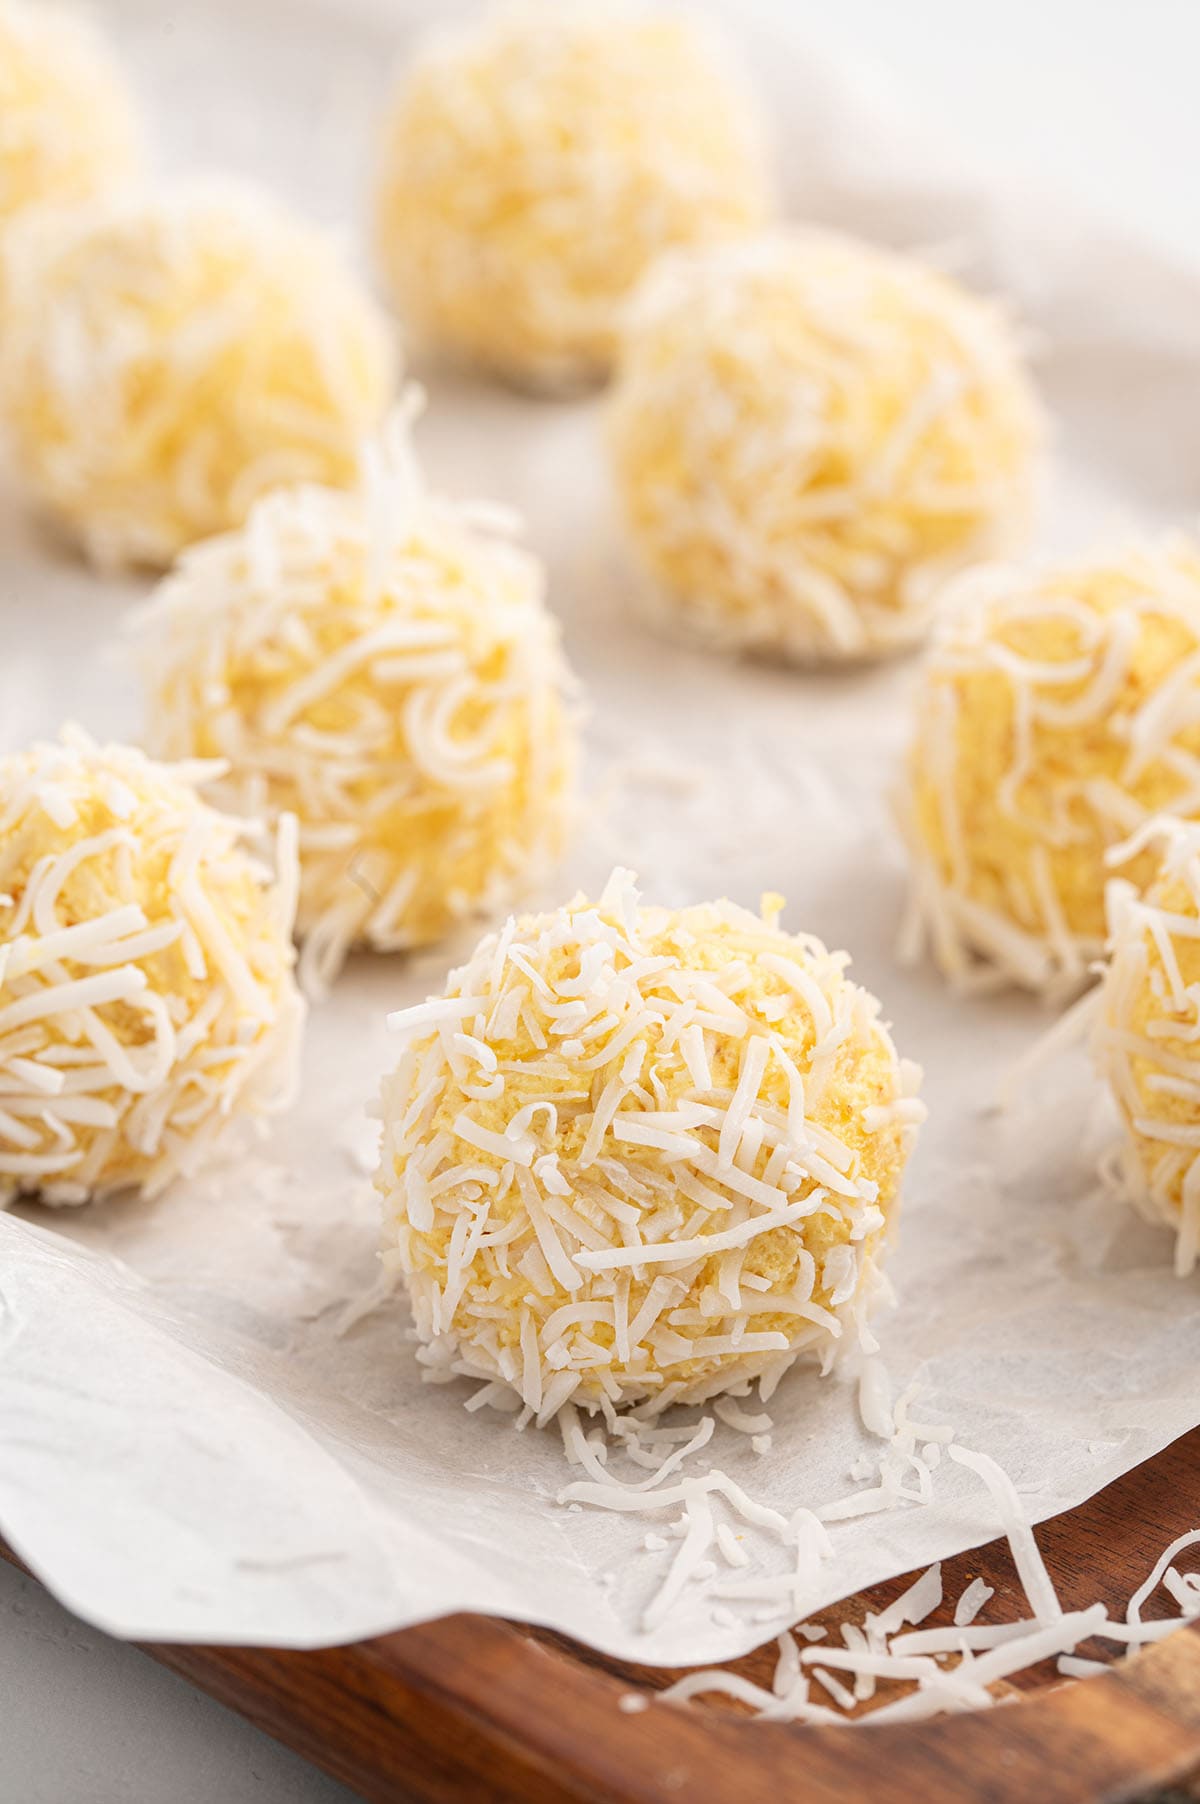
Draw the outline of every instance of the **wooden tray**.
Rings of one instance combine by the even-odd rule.
[[[1101,1677],[1063,1684],[1051,1662],[1020,1676],[1011,1708],[872,1729],[818,1729],[754,1721],[722,1702],[625,1712],[622,1697],[659,1688],[678,1675],[609,1661],[550,1633],[462,1615],[358,1645],[309,1653],[156,1645],[147,1651],[372,1801],[450,1801],[459,1804],[563,1804],[566,1799],[646,1804],[914,1804],[1119,1804],[1126,1800],[1200,1798],[1200,1625],[1173,1635]],[[1038,1529],[1038,1538],[1068,1610],[1103,1601],[1117,1615],[1170,1540],[1200,1523],[1200,1436],[1197,1430],[1087,1503]],[[945,1562],[947,1606],[929,1621],[947,1620],[960,1589],[978,1573],[996,1588],[988,1619],[1018,1616],[1024,1607],[1005,1542]],[[887,1602],[909,1581],[897,1580],[827,1614],[830,1626]],[[773,1643],[733,1665],[768,1687],[776,1656]],[[1113,1650],[1095,1643],[1084,1651],[1101,1659]],[[1163,1608],[1157,1597],[1144,1612],[1148,1619]]]

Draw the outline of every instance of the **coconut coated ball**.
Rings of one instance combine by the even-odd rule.
[[[294,848],[284,832],[273,869],[243,849],[241,825],[204,805],[195,791],[202,769],[156,765],[135,749],[97,746],[75,729],[0,761],[0,1208],[26,1192],[55,1205],[79,1203],[133,1186],[151,1194],[202,1166],[233,1122],[261,1120],[290,1101],[303,1010],[293,975]]]
[[[404,318],[444,350],[534,386],[572,385],[604,375],[612,360],[621,308],[633,286],[656,256],[669,246],[717,240],[758,226],[770,209],[758,119],[722,45],[681,12],[583,0],[583,4],[501,6],[468,25],[433,35],[403,75],[386,120],[376,208],[376,239],[381,263]]]
[[[481,1379],[545,1422],[569,1401],[589,1409],[699,1401],[754,1377],[770,1383],[801,1353],[830,1360],[839,1345],[857,1341],[921,1106],[915,1095],[919,1072],[898,1057],[873,997],[846,977],[847,957],[778,928],[773,898],[760,918],[724,901],[676,910],[642,905],[630,874],[616,872],[597,904],[580,897],[552,913],[510,921],[450,977],[444,995],[393,1017],[403,1051],[382,1092],[384,1264],[405,1278],[428,1365]]]
[[[1127,1196],[1151,1219],[1164,1222],[1176,1231],[1176,1268],[1182,1277],[1193,1271],[1200,1253],[1200,826],[1171,821],[1151,823],[1139,840],[1158,860],[1157,873],[1142,896],[1129,882],[1115,879],[1108,894],[1110,946],[1092,1033],[1092,1052],[1117,1104],[1126,1135],[1118,1154],[1117,1175]]]
[[[0,0],[0,234],[22,210],[34,205],[73,203],[116,190],[138,174],[143,160],[142,134],[134,102],[104,43],[85,18],[50,4],[30,4],[25,0]]]
[[[927,633],[939,588],[950,570],[1024,537],[1038,470],[1042,419],[1010,328],[997,309],[918,261],[833,235],[795,230],[671,255],[650,274],[630,309],[610,410],[609,441],[618,496],[647,579],[648,600],[661,620],[723,647],[780,661],[817,662],[877,656],[909,645]]]
[[[1047,571],[987,568],[971,573],[948,598],[945,621],[919,689],[901,814],[913,865],[914,927],[947,975],[961,984],[1011,982],[1060,996],[1079,986],[1105,941],[1105,886],[1110,875],[1122,875],[1140,889],[1155,873],[1154,852],[1121,846],[1151,817],[1163,811],[1200,814],[1200,702],[1200,550],[1179,538],[1125,549]]]
[[[392,398],[395,358],[387,324],[326,237],[253,190],[226,184],[205,184],[27,217],[5,240],[0,265],[6,326],[0,345],[0,419],[14,465],[32,500],[60,522],[98,562],[161,565],[194,540],[241,524],[257,496],[283,481],[352,481],[361,440],[378,427]]]
[[[238,812],[274,821],[287,812],[299,819],[301,882],[298,927],[305,939],[304,968],[318,989],[330,980],[352,945],[390,952],[434,942],[461,921],[497,910],[538,880],[561,849],[570,817],[576,743],[570,679],[560,652],[558,628],[545,606],[542,566],[508,535],[513,523],[489,507],[456,505],[426,493],[399,416],[385,444],[374,448],[358,487],[344,492],[314,487],[281,489],[258,504],[244,529],[193,549],[163,586],[140,625],[140,655],[150,702],[149,742],[162,756],[223,758],[229,771],[212,795]]]

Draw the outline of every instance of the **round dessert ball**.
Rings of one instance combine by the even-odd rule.
[[[758,226],[770,211],[769,186],[756,112],[723,45],[684,13],[595,0],[574,4],[501,6],[473,23],[434,35],[404,74],[386,122],[376,211],[378,255],[403,315],[434,344],[531,386],[569,386],[603,377],[612,361],[621,307],[646,268],[668,246],[717,240]]]
[[[1059,996],[1079,986],[1105,943],[1105,881],[1116,871],[1141,888],[1155,873],[1152,849],[1116,848],[1157,812],[1200,813],[1200,718],[1195,689],[1200,652],[1200,550],[1181,537],[1042,572],[986,567],[963,578],[947,598],[945,619],[919,690],[901,814],[913,865],[913,952],[925,937],[944,972],[958,983],[986,986],[1007,981]]]
[[[283,481],[351,481],[360,443],[380,422],[393,396],[394,354],[386,322],[325,237],[251,189],[207,184],[26,217],[5,240],[1,265],[6,326],[0,346],[0,413],[15,467],[32,497],[76,536],[98,562],[162,565],[192,541],[241,523],[258,495]]]
[[[1109,890],[1110,957],[1105,970],[1093,1032],[1093,1053],[1113,1095],[1127,1133],[1119,1152],[1118,1175],[1126,1195],[1152,1219],[1164,1221],[1177,1232],[1176,1267],[1181,1276],[1192,1272],[1200,1255],[1200,828],[1193,823],[1156,822],[1139,842],[1159,857],[1157,873],[1141,897],[1129,882],[1115,879]]]
[[[897,1055],[874,998],[846,977],[847,956],[779,929],[772,897],[761,919],[725,901],[677,910],[642,905],[631,874],[617,871],[596,904],[579,897],[557,912],[511,921],[450,976],[445,995],[392,1017],[404,1049],[381,1094],[384,1264],[406,1279],[427,1364],[482,1379],[544,1422],[570,1401],[591,1410],[641,1403],[650,1414],[758,1379],[769,1388],[800,1353],[830,1361],[840,1344],[857,1344],[921,1106],[914,1093],[921,1074]]]
[[[1010,328],[997,309],[914,260],[824,233],[789,231],[665,257],[631,305],[610,412],[610,443],[618,492],[658,618],[720,646],[789,662],[835,661],[893,652],[926,634],[939,585],[958,565],[1024,537],[1036,484],[1042,419]]]
[[[303,1010],[293,975],[294,848],[282,834],[274,870],[242,848],[240,824],[206,807],[195,791],[202,769],[156,765],[135,749],[97,745],[70,728],[61,739],[0,760],[0,1208],[27,1192],[51,1204],[77,1204],[134,1186],[151,1195],[200,1167],[234,1121],[259,1120],[290,1101]]]
[[[141,130],[133,99],[102,41],[84,18],[50,4],[30,4],[25,0],[0,0],[0,233],[21,210],[33,204],[71,203],[112,191],[139,173],[143,152]]]
[[[239,812],[272,820],[287,812],[298,817],[301,870],[299,917],[305,977],[321,989],[354,944],[389,952],[435,941],[461,920],[504,906],[541,876],[561,849],[570,814],[577,737],[557,626],[544,603],[542,566],[502,530],[513,525],[495,509],[455,505],[424,492],[399,417],[353,492],[307,487],[279,490],[256,505],[244,530],[192,549],[142,617],[142,661],[150,698],[150,744],[165,757],[222,757],[229,774],[211,793]]]

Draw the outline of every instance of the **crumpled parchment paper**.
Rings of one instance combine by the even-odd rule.
[[[312,1645],[360,1637],[463,1608],[547,1623],[613,1654],[669,1664],[732,1657],[784,1624],[749,1600],[714,1611],[709,1588],[694,1584],[651,1635],[638,1626],[674,1551],[642,1547],[663,1522],[561,1507],[554,1499],[569,1477],[558,1438],[460,1407],[472,1386],[421,1384],[402,1304],[377,1296],[368,1100],[390,1055],[383,1015],[438,989],[466,941],[417,960],[357,959],[309,1025],[303,1097],[269,1142],[151,1206],[134,1199],[76,1212],[23,1208],[0,1220],[0,1529],[66,1604],[112,1633],[153,1639]],[[1200,1421],[1200,1297],[1171,1275],[1169,1239],[1102,1194],[1094,1168],[1114,1124],[1079,1052],[1059,1057],[1007,1114],[991,1108],[1007,1071],[1049,1022],[1033,1001],[954,999],[931,970],[901,970],[893,953],[905,878],[885,799],[899,765],[916,665],[810,676],[746,667],[659,641],[637,619],[599,447],[599,403],[548,404],[435,372],[419,444],[438,485],[513,503],[525,513],[591,705],[588,819],[549,901],[632,864],[651,898],[675,904],[723,892],[751,906],[770,887],[789,897],[785,921],[852,950],[856,975],[882,996],[902,1051],[925,1064],[929,1113],[890,1270],[901,1300],[877,1325],[894,1390],[921,1381],[920,1413],[1005,1465],[1035,1521],[1074,1505]],[[1039,380],[1058,420],[1059,471],[1041,539],[1057,549],[1179,516],[1193,506],[1200,458],[1200,273],[1176,267],[1062,206],[1022,207],[917,132],[886,93],[743,14],[748,52],[774,110],[790,210],[909,247],[940,246],[960,273],[1011,296],[1037,343]],[[134,62],[175,165],[219,161],[270,180],[309,212],[354,221],[364,210],[372,118],[415,9],[223,0],[162,14],[156,0],[110,0],[103,13]],[[0,740],[5,748],[74,716],[99,733],[136,737],[140,708],[128,674],[101,658],[138,587],[95,578],[4,499]],[[722,1425],[703,1456],[784,1515],[844,1496],[870,1447],[848,1383],[795,1371],[776,1394],[768,1452]],[[943,1462],[932,1503],[834,1525],[833,1552],[800,1601],[806,1610],[995,1534],[993,1506],[970,1473]],[[747,1534],[757,1569],[782,1571],[783,1553]]]

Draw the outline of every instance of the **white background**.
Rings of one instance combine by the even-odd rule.
[[[775,0],[780,9],[845,53],[889,67],[940,130],[974,159],[1002,166],[1032,189],[1063,188],[1167,247],[1200,259],[1200,118],[1194,106],[1194,72],[1200,52],[1200,7],[1195,0],[904,0],[841,0],[834,10],[815,0]],[[0,1569],[0,1796],[6,1804],[287,1804],[329,1804],[348,1794],[143,1657],[76,1623],[27,1580]]]

